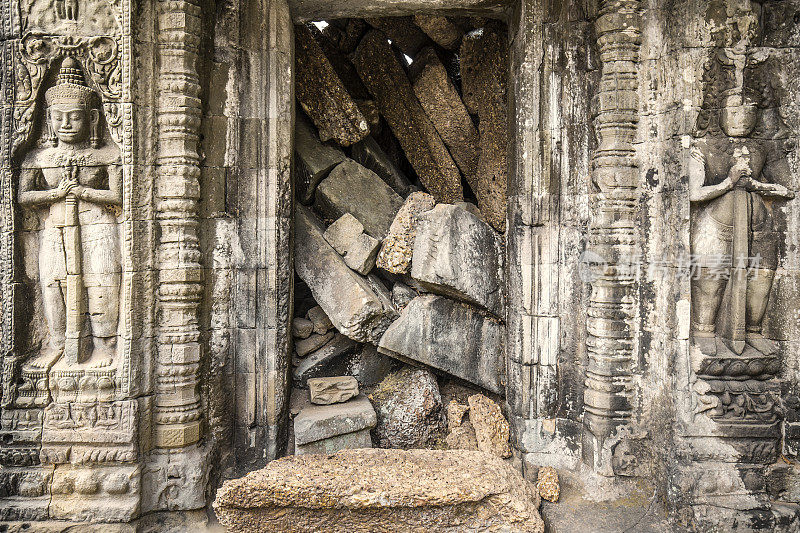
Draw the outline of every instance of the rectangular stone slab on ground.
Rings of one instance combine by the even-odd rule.
[[[226,481],[218,494],[213,506],[221,523],[231,531],[263,532],[288,531],[308,533],[332,530],[330,524],[336,524],[335,530],[356,533],[428,531],[434,533],[505,531],[523,533],[544,533],[544,525],[538,511],[540,500],[533,487],[510,465],[499,458],[481,452],[461,450],[429,450],[364,449],[341,451],[332,455],[306,455],[286,457],[272,462],[263,469],[236,480]]]
[[[410,163],[427,189],[440,202],[451,203],[463,200],[460,172],[441,138],[417,99],[406,74],[382,32],[372,30],[364,37],[353,56],[353,62],[364,83],[373,95],[378,106],[402,147]]]
[[[295,212],[295,268],[300,278],[307,284],[319,306],[323,308],[333,324],[340,332],[359,342],[376,342],[397,314],[391,305],[387,305],[385,297],[376,293],[370,281],[352,270],[345,264],[344,260],[324,238],[322,225],[308,209],[298,205]]]
[[[504,394],[504,345],[505,327],[498,321],[473,307],[441,296],[423,295],[412,300],[397,319],[388,329],[378,344],[379,352],[398,358],[419,362],[452,375],[498,394]]]
[[[363,226],[366,233],[378,239],[384,239],[395,216],[403,203],[403,199],[376,174],[353,160],[348,159],[332,170],[328,176],[318,186],[314,206],[324,216],[335,220],[348,213],[352,214]]]
[[[321,141],[332,139],[343,146],[348,146],[362,139],[369,134],[369,124],[350,95],[308,28],[298,24],[295,28],[296,80],[296,96],[303,109],[319,129]]]
[[[332,437],[318,441],[303,445],[295,444],[295,455],[318,454],[329,455],[345,449],[357,449],[372,448],[371,430],[366,429]]]
[[[295,444],[304,445],[325,439],[375,427],[377,423],[377,415],[369,399],[363,394],[347,402],[330,405],[311,405],[301,410],[294,420]]]

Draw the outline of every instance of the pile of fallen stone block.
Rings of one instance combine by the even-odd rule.
[[[504,393],[504,293],[503,272],[508,136],[506,106],[508,47],[505,25],[490,19],[434,16],[342,20],[296,26],[296,94],[299,105],[295,131],[295,261],[296,279],[293,376],[293,443],[295,453],[329,453],[339,449],[378,446],[388,448],[448,447],[447,435],[463,424],[452,425],[439,386],[444,380],[492,403],[504,423],[499,406],[488,397]],[[508,428],[501,435],[494,454],[507,458]],[[472,432],[475,450],[482,441]]]

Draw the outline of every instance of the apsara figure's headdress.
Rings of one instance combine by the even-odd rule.
[[[97,93],[87,85],[83,71],[77,61],[71,57],[66,57],[63,61],[60,68],[55,85],[47,90],[45,94],[45,98],[48,106],[55,104],[66,103],[81,103],[88,108],[96,106]]]

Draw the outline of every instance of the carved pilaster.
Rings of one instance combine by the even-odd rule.
[[[159,140],[157,163],[158,171],[156,186],[158,219],[161,233],[158,249],[159,278],[158,301],[159,325],[154,416],[154,445],[160,448],[183,447],[199,441],[201,411],[198,390],[198,372],[201,355],[198,319],[203,277],[198,236],[197,204],[199,196],[199,159],[198,148],[201,107],[197,63],[201,29],[200,8],[196,2],[187,1],[159,0],[158,6],[159,88],[158,116]]]
[[[594,267],[587,321],[587,341],[588,363],[585,395],[585,414],[584,457],[599,470],[607,471],[611,466],[603,459],[603,442],[626,423],[632,413],[633,375],[636,365],[635,326],[636,308],[636,274],[631,267],[638,250],[637,223],[639,191],[639,171],[635,157],[634,138],[638,124],[637,72],[640,41],[640,16],[641,2],[637,0],[606,0],[601,2],[599,15],[595,23],[602,66],[598,103],[598,113],[595,123],[599,143],[593,161],[592,179],[594,184],[590,225],[589,258]]]

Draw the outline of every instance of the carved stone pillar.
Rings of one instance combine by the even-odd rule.
[[[634,139],[638,121],[638,56],[640,41],[640,16],[641,2],[637,0],[603,0],[595,25],[602,67],[598,101],[598,113],[595,123],[598,139],[598,146],[593,159],[592,180],[596,188],[592,204],[587,260],[592,266],[592,283],[587,322],[587,350],[589,359],[584,397],[584,459],[598,471],[611,476],[610,452],[605,444],[606,440],[619,432],[632,416],[634,388],[633,376],[637,366],[637,350],[635,340],[637,305],[636,273],[632,267],[638,251],[637,225],[639,188],[639,171],[635,157]]]
[[[199,157],[198,150],[201,104],[199,96],[200,88],[196,67],[201,31],[200,7],[195,1],[158,0],[158,31],[159,79],[158,122],[159,132],[156,191],[158,219],[161,232],[158,248],[159,281],[158,296],[158,349],[156,371],[156,396],[154,408],[154,445],[159,448],[181,448],[195,443],[200,439],[201,413],[198,386],[198,375],[201,353],[198,313],[203,290],[203,275],[198,236],[197,203],[199,196]]]

